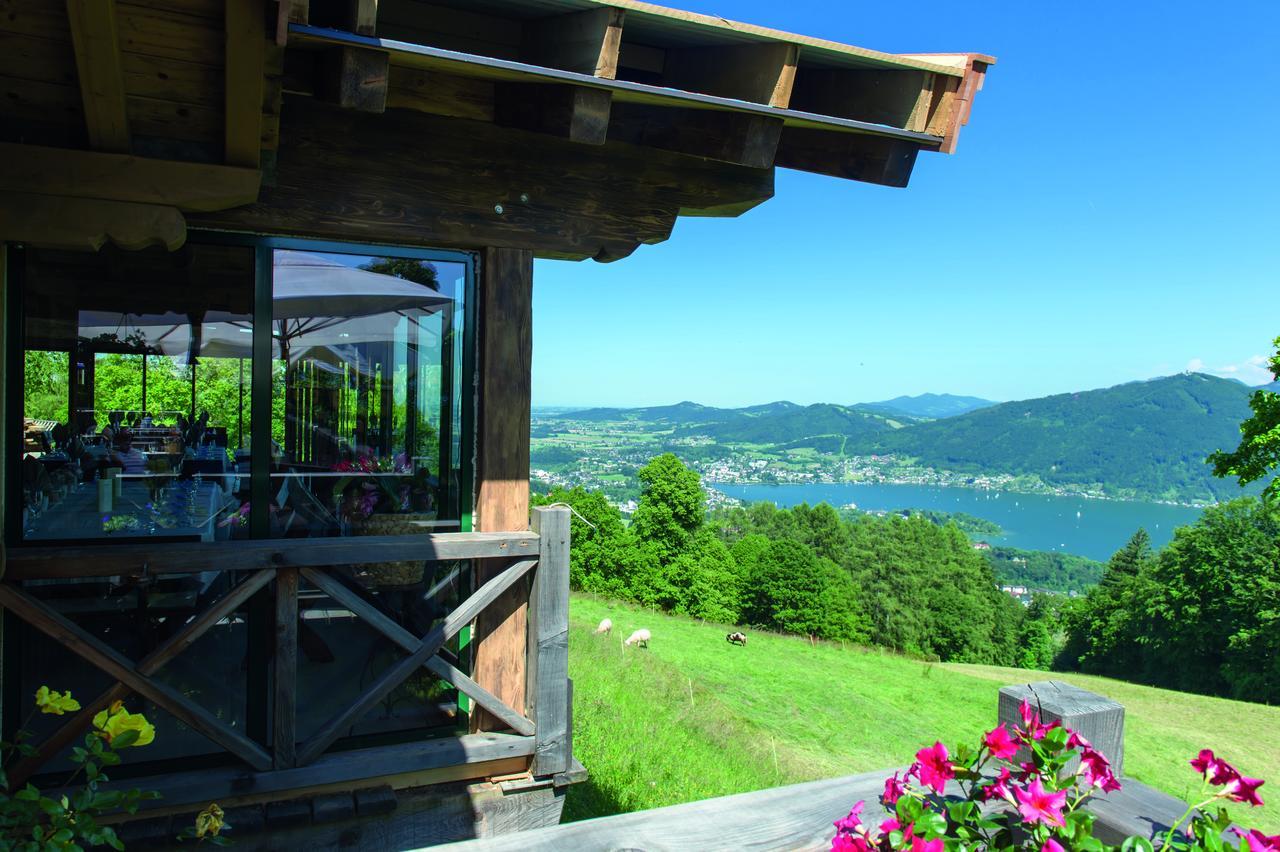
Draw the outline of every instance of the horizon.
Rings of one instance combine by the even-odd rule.
[[[646,406],[677,398],[734,408],[765,397],[807,404],[834,399],[877,400],[942,391],[1000,400],[1026,399],[1193,370],[1261,385],[1280,322],[1269,306],[1280,288],[1280,241],[1275,240],[1276,167],[1257,140],[1280,130],[1280,114],[1256,108],[1280,88],[1280,69],[1268,60],[1271,34],[1280,31],[1280,4],[1246,1],[1227,14],[1182,1],[1160,11],[1092,1],[1066,8],[1000,2],[969,8],[927,1],[923,9],[839,7],[813,0],[778,5],[756,0],[687,0],[688,9],[884,51],[983,51],[997,57],[954,155],[923,154],[908,189],[894,189],[778,169],[776,197],[737,219],[681,219],[670,239],[612,264],[537,261],[535,274],[533,398],[539,406]],[[1214,58],[1215,74],[1204,74],[1199,62],[1173,59],[1191,49]]]
[[[689,398],[655,403],[635,404],[566,403],[556,404],[532,403],[531,409],[561,409],[575,411],[611,408],[622,409],[632,409],[664,407],[686,404],[729,410],[776,404],[789,404],[801,407],[825,404],[849,406],[882,404],[900,399],[914,399],[930,396],[979,399],[994,406],[1008,403],[1028,401],[1058,395],[1085,393],[1104,390],[1129,384],[1150,382],[1187,375],[1199,375],[1225,381],[1233,381],[1252,391],[1265,388],[1278,382],[1267,372],[1267,381],[1260,384],[1251,384],[1233,376],[1222,376],[1197,370],[1185,370],[1170,374],[1120,382],[1104,386],[1061,391],[1034,397],[1022,397],[1015,399],[995,400],[973,394],[944,391],[925,391],[915,394],[899,394],[881,399],[840,402],[826,399],[803,403],[783,398],[778,398],[735,405],[711,405]]]

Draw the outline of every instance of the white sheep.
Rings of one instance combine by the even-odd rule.
[[[624,642],[624,646],[630,646],[634,644],[640,647],[648,648],[648,643],[651,637],[651,632],[647,629],[642,628],[633,632]]]
[[[613,625],[611,619],[607,618],[603,618],[594,632],[597,635],[601,634],[610,635]]]

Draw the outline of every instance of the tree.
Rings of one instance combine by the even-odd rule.
[[[1100,581],[1102,588],[1115,592],[1128,580],[1137,576],[1144,566],[1150,561],[1152,554],[1149,535],[1144,528],[1139,528],[1125,545],[1110,558]]]
[[[1220,477],[1236,477],[1241,486],[1261,479],[1280,464],[1280,392],[1262,389],[1254,391],[1249,404],[1254,415],[1241,424],[1242,439],[1236,450],[1230,453],[1219,450],[1209,456],[1208,462],[1213,465],[1213,475]],[[1275,381],[1280,382],[1280,336],[1272,342],[1277,351],[1268,364]],[[1280,479],[1273,479],[1263,492],[1268,499],[1280,498]]]
[[[361,266],[363,270],[379,274],[390,275],[421,284],[435,290],[439,289],[438,275],[435,266],[428,261],[408,258],[385,257],[370,262]]]
[[[655,458],[636,473],[642,485],[642,495],[632,521],[632,527],[641,541],[651,544],[663,563],[673,559],[687,548],[694,534],[705,521],[705,496],[697,473],[688,469],[674,454],[666,453]]]

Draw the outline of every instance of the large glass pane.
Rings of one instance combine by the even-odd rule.
[[[154,537],[175,540],[213,540],[241,531],[233,516],[247,497],[248,480],[238,476],[233,453],[249,424],[249,395],[240,380],[239,362],[251,354],[254,252],[249,247],[189,245],[177,252],[123,252],[107,249],[95,254],[29,249],[22,279],[23,407],[24,440],[19,450],[22,493],[22,538],[33,541]]]
[[[462,308],[467,268],[461,263],[363,255],[277,250],[273,262],[273,434],[276,462],[272,476],[274,536],[383,535],[457,529],[460,398],[456,378],[461,374]],[[405,576],[422,572],[405,568]]]

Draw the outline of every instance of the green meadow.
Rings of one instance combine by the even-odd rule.
[[[1280,708],[1162,690],[1098,677],[968,665],[930,663],[869,648],[810,642],[797,637],[751,632],[747,648],[731,646],[724,640],[728,627],[575,594],[570,611],[570,674],[574,684],[574,754],[591,773],[588,781],[570,790],[564,818],[578,819],[649,808],[797,782],[907,765],[917,750],[939,738],[951,747],[962,741],[973,742],[996,722],[998,687],[1008,684],[1049,679],[1065,680],[1117,700],[1126,706],[1125,775],[1184,798],[1199,789],[1199,780],[1186,763],[1202,747],[1212,748],[1248,775],[1272,780],[1260,790],[1264,801],[1277,800],[1260,810],[1238,807],[1232,812],[1238,823],[1276,833],[1280,825]],[[654,633],[649,649],[622,648],[622,640],[640,626]],[[612,637],[593,636],[594,627],[606,616],[614,622]]]

